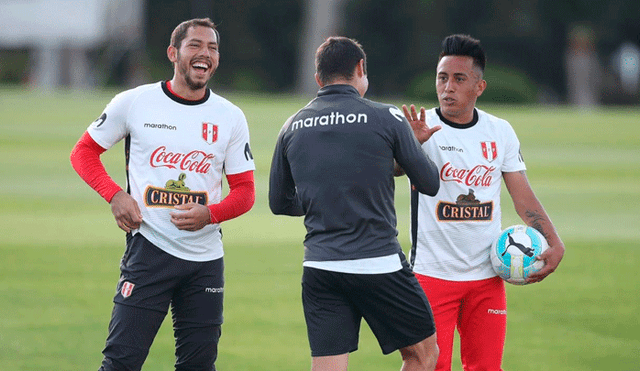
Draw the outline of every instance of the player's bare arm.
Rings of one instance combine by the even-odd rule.
[[[118,191],[113,197],[110,203],[112,212],[119,228],[128,233],[135,229],[139,228],[142,221],[142,215],[139,207],[136,201],[127,193],[123,191]]]
[[[189,203],[175,206],[176,211],[171,212],[171,221],[179,230],[195,231],[199,230],[211,223],[211,216],[208,208],[203,205],[195,203]]]
[[[516,211],[522,220],[528,225],[534,228],[542,233],[549,244],[549,248],[542,254],[537,259],[542,260],[546,263],[541,270],[529,276],[526,282],[533,283],[541,281],[556,270],[564,255],[565,249],[564,245],[544,208],[535,195],[528,181],[525,170],[517,172],[507,172],[503,173],[505,184],[511,196]]]

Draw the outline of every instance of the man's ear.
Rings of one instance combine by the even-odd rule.
[[[167,49],[167,56],[169,60],[173,63],[175,63],[177,60],[177,49],[173,46],[170,45]]]
[[[361,59],[356,66],[356,73],[357,77],[361,77],[365,75],[364,59]]]
[[[486,88],[487,85],[486,80],[482,79],[478,82],[478,84],[477,97],[480,97]]]
[[[324,86],[319,77],[318,73],[315,73],[315,78],[316,82],[321,89]]]

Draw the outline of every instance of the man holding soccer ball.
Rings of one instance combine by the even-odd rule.
[[[475,107],[476,101],[487,86],[483,76],[485,65],[485,55],[479,41],[466,35],[452,35],[444,39],[437,69],[436,87],[440,107],[429,110],[403,106],[403,110],[424,150],[439,168],[441,186],[436,196],[431,197],[412,190],[411,203],[411,262],[414,271],[432,306],[438,335],[437,340],[440,352],[436,370],[450,370],[454,332],[456,327],[460,335],[461,357],[464,370],[500,370],[506,333],[506,296],[504,282],[497,276],[491,265],[489,249],[501,231],[500,191],[503,180],[513,201],[516,211],[525,223],[541,232],[549,243],[549,249],[538,257],[546,265],[538,272],[530,275],[527,283],[540,282],[557,268],[564,254],[565,248],[550,219],[529,185],[518,139],[510,124]],[[401,174],[403,169],[397,168],[397,174]]]

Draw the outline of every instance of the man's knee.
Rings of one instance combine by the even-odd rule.
[[[349,353],[339,355],[331,356],[312,357],[312,365],[311,370],[314,371],[346,371],[348,366]]]
[[[404,363],[419,366],[419,368],[412,368],[410,369],[433,370],[435,367],[439,354],[439,349],[436,340],[436,336],[435,334],[420,342],[410,346],[400,349],[400,351]]]
[[[111,344],[107,344],[103,352],[104,357],[99,371],[129,371],[140,370],[148,354],[148,349],[140,349],[140,348]]]
[[[117,370],[140,370],[149,352],[150,347],[161,324],[165,316],[164,313],[151,310],[124,305],[116,303],[113,308],[112,317],[109,327],[109,333],[103,353],[104,357],[100,370],[108,371]]]
[[[221,327],[217,325],[215,326],[195,327],[189,328],[175,329],[176,341],[176,362],[175,367],[177,371],[208,370],[215,371],[215,363],[218,353],[218,344],[221,333]]]

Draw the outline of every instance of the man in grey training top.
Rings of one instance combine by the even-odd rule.
[[[316,56],[316,80],[321,88],[316,98],[290,118],[280,131],[271,166],[269,193],[270,207],[273,213],[294,216],[303,216],[306,229],[302,284],[303,304],[312,356],[312,370],[346,371],[349,353],[357,349],[361,318],[365,319],[375,335],[384,355],[399,349],[403,359],[403,370],[433,370],[438,354],[433,318],[427,298],[410,270],[397,238],[394,198],[394,162],[402,167],[418,191],[430,195],[435,195],[439,188],[437,168],[421,149],[402,111],[395,106],[374,102],[363,98],[368,86],[365,53],[356,41],[343,37],[330,37],[318,48]]]

